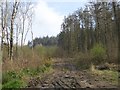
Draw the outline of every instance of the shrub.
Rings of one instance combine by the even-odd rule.
[[[57,49],[56,47],[55,55],[54,53],[55,57],[60,58],[67,57],[68,56],[67,52],[63,49],[59,47]]]
[[[3,73],[2,77],[3,75],[2,80],[2,88],[17,88],[24,87],[26,85],[21,79],[22,75],[21,77],[21,74],[18,74],[14,71],[8,71],[10,72]]]
[[[24,68],[22,72],[26,75],[31,76],[33,76],[38,75],[39,71],[38,69],[34,68]]]
[[[2,82],[3,84],[8,82],[13,79],[21,79],[22,76],[19,74],[19,75],[14,71],[8,71],[10,72],[3,73],[2,78]]]
[[[93,57],[92,60],[94,64],[99,64],[104,62],[104,59],[106,55],[106,51],[103,45],[101,44],[97,44],[91,49],[91,53]]]
[[[12,80],[6,83],[1,87],[4,88],[20,88],[25,86],[25,83],[24,85],[23,81],[15,79]]]
[[[52,59],[50,58],[46,59],[48,60],[44,60],[43,64],[47,67],[50,67],[52,64]]]
[[[50,66],[42,65],[43,66],[39,66],[35,68],[25,68],[21,71],[26,75],[31,76],[35,76],[45,72],[48,68],[49,69]]]
[[[89,69],[91,64],[91,57],[89,53],[79,53],[75,55],[75,59],[77,67],[77,69],[84,70],[85,69]]]

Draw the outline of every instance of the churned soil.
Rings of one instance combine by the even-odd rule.
[[[67,59],[62,59],[58,58],[53,60],[54,64],[53,65],[53,72],[47,75],[44,75],[40,80],[37,76],[36,78],[32,78],[29,82],[28,87],[35,88],[117,88],[117,86],[113,85],[110,84],[110,83],[103,81],[100,80],[99,77],[96,76],[90,73],[88,72],[90,71],[84,70],[77,70],[77,68],[76,68],[74,63],[71,58]]]

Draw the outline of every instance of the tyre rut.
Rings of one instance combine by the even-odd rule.
[[[53,65],[54,72],[52,74],[48,75],[41,79],[35,78],[30,81],[28,87],[44,88],[91,88],[108,87],[108,89],[110,85],[108,84],[100,84],[102,85],[95,84],[98,82],[100,81],[98,81],[96,82],[94,78],[95,77],[90,76],[87,72],[88,71],[77,71],[75,65],[73,64],[72,63],[70,60],[56,59],[54,61],[55,63]]]

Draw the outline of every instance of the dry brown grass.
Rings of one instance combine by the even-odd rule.
[[[18,53],[15,53],[15,49],[14,48],[13,58],[12,62],[7,56],[7,51],[4,51],[3,57],[4,57],[3,59],[2,70],[3,75],[2,80],[3,84],[2,87],[7,88],[12,87],[10,86],[15,87],[16,87],[17,84],[17,87],[26,87],[29,82],[31,78],[38,77],[42,77],[42,74],[48,74],[46,73],[51,72],[51,69],[52,61],[51,57],[53,53],[51,55],[51,52],[52,48],[44,47],[38,47],[33,49],[33,50],[30,48],[26,46],[25,45],[22,49],[20,48],[18,49]],[[49,50],[49,54],[48,52]]]
[[[18,55],[17,57],[15,52],[14,55],[14,60],[12,61],[9,60],[9,58],[4,58],[4,60],[2,61],[4,61],[2,65],[2,70],[3,72],[10,71],[12,70],[17,71],[21,70],[25,68],[35,68],[41,66],[46,63],[51,63],[49,59],[50,59],[50,57],[44,56],[43,53],[41,53],[37,51],[39,48],[37,50],[33,50],[29,48],[26,46],[27,47],[23,47],[22,51],[19,47]],[[6,53],[7,54],[5,51],[3,57],[6,57]],[[46,51],[45,53],[47,53]]]
[[[42,60],[35,60],[33,59],[28,61],[27,59],[21,59],[19,60],[20,59],[12,61],[8,60],[5,60],[5,61],[2,66],[3,73],[4,72],[13,70],[17,71],[25,68],[34,68],[38,66],[42,65]]]

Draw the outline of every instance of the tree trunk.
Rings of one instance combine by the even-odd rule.
[[[10,35],[10,59],[12,62],[13,57],[12,59],[13,55],[13,31],[14,27],[13,29],[14,25],[14,21],[17,11],[19,4],[20,3],[16,1],[14,5],[13,4],[13,9],[11,18],[11,22]]]
[[[116,6],[116,2],[113,1],[112,4],[113,5],[112,8],[113,6],[114,17],[116,25],[116,27],[118,34],[118,63],[120,63],[120,32],[119,28],[120,30],[119,26],[119,22],[117,13],[116,9],[117,7]]]
[[[10,38],[10,60],[12,60],[13,54],[13,26],[14,20],[14,16],[12,14],[11,25]]]

